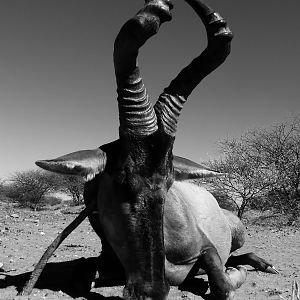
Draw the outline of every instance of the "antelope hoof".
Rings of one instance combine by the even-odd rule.
[[[268,266],[265,271],[266,272],[272,274],[279,274],[279,273],[274,266]]]
[[[245,281],[247,276],[247,269],[243,266],[237,266],[237,268],[228,267],[226,270],[226,272],[230,279],[232,283],[234,289],[236,289],[240,287]],[[229,299],[231,299],[230,297]]]

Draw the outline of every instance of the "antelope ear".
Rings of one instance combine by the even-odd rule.
[[[105,169],[106,161],[106,153],[98,148],[91,150],[83,150],[64,155],[55,159],[47,160],[39,160],[34,163],[38,166],[49,171],[64,174],[82,176],[87,181],[92,180],[96,175],[100,173]]]
[[[223,175],[223,173],[220,173],[212,170],[204,166],[182,157],[176,156],[174,156],[173,161],[174,170],[175,174],[175,180],[181,181],[184,180],[193,179],[197,179],[211,177]]]

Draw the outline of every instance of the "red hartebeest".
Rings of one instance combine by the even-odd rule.
[[[200,0],[184,0],[194,9],[206,28],[208,41],[206,49],[186,67],[180,73],[163,92],[153,107],[150,102],[137,65],[138,50],[152,36],[157,33],[162,23],[171,20],[172,3],[168,0],[146,0],[143,8],[121,28],[114,45],[114,60],[117,85],[120,123],[118,140],[102,146],[95,150],[80,151],[52,160],[37,161],[42,168],[58,172],[85,176],[88,181],[85,187],[85,203],[97,202],[99,212],[90,216],[90,222],[102,240],[103,250],[101,256],[115,264],[121,263],[126,279],[124,294],[125,299],[167,299],[169,285],[180,285],[187,276],[207,273],[211,292],[218,299],[232,299],[235,289],[243,283],[246,277],[246,270],[237,264],[250,264],[263,271],[272,271],[271,265],[252,254],[231,258],[230,253],[243,245],[243,227],[239,220],[231,214],[221,210],[213,196],[204,189],[186,181],[178,180],[197,175],[197,167],[190,162],[179,158],[173,159],[172,151],[180,112],[189,95],[202,79],[224,62],[230,51],[230,43],[233,36],[224,19]]]

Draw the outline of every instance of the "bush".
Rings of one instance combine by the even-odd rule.
[[[8,196],[19,203],[21,207],[29,207],[35,210],[37,210],[42,201],[46,194],[50,192],[55,190],[57,186],[57,177],[49,173],[35,170],[29,170],[31,171],[18,172],[13,175],[11,179],[11,184],[8,190]]]
[[[268,129],[259,128],[249,131],[244,135],[239,138],[226,139],[219,142],[220,158],[207,163],[214,170],[220,171],[224,175],[213,178],[212,183],[215,189],[225,192],[236,204],[238,212],[238,216],[241,218],[246,209],[250,207],[261,210],[271,208],[288,216],[292,222],[298,219],[300,214],[300,117],[285,123],[275,125]]]
[[[269,196],[264,196],[262,197],[254,197],[251,202],[250,200],[249,207],[250,209],[257,210],[263,212],[273,208],[273,207],[272,203],[268,197]]]
[[[54,206],[58,205],[62,203],[62,200],[56,197],[50,196],[44,196],[41,202],[41,206]]]
[[[72,197],[74,206],[75,205],[79,205],[83,204],[83,199],[84,183],[85,185],[83,178],[77,176],[59,175],[60,186],[60,190],[66,193]]]
[[[217,191],[211,191],[211,192],[216,199],[219,205],[222,209],[225,209],[233,212],[237,210],[236,204],[234,203],[233,202],[230,198],[226,193],[224,193]]]

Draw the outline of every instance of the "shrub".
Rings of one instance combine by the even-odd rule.
[[[50,196],[44,196],[41,202],[41,206],[53,206],[58,205],[62,203],[62,200],[56,197]]]

